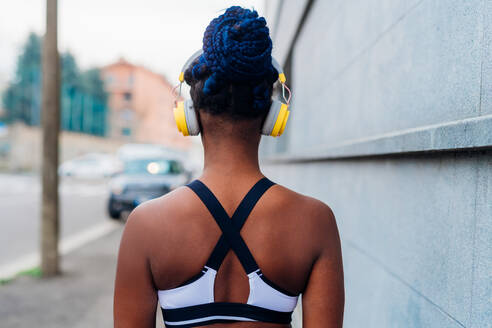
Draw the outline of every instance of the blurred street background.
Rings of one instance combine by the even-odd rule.
[[[148,0],[143,2],[114,0],[101,2],[93,0],[82,2],[58,1],[58,27],[60,122],[58,169],[59,216],[58,265],[60,275],[50,278],[41,269],[42,218],[43,126],[43,49],[46,38],[47,0],[22,0],[0,2],[0,327],[112,327],[112,297],[118,245],[126,217],[132,209],[142,202],[162,195],[190,181],[202,167],[202,152],[199,139],[183,138],[176,129],[173,114],[174,96],[172,92],[184,61],[201,46],[203,33],[210,20],[231,4],[221,0],[177,4],[170,1]],[[263,9],[263,1],[238,1],[239,5]],[[156,326],[163,326],[158,310]]]
[[[326,202],[334,211],[342,238],[346,291],[345,327],[475,327],[492,327],[492,1],[486,0],[302,0],[186,1],[150,0],[58,1],[58,26],[60,130],[56,174],[59,178],[59,274],[48,278],[41,268],[42,219],[43,125],[56,122],[54,116],[43,122],[43,48],[46,44],[46,0],[0,1],[0,327],[111,327],[113,282],[119,241],[127,214],[139,204],[187,183],[201,171],[202,151],[199,138],[184,138],[177,132],[172,111],[174,99],[172,91],[185,60],[201,46],[203,33],[210,20],[232,4],[253,8],[266,17],[274,44],[273,55],[283,66],[293,97],[289,122],[282,138],[263,138],[259,149],[263,171],[274,181]],[[294,316],[293,327],[303,326],[299,307]]]
[[[0,241],[0,268],[36,251],[39,246],[40,185],[38,176],[31,174],[0,174],[0,199],[2,206],[2,219],[0,223],[1,236]],[[86,229],[103,224],[107,222],[106,205],[108,194],[107,180],[102,179],[94,181],[64,181],[60,187],[61,203],[61,215],[63,222],[62,237],[68,237]]]

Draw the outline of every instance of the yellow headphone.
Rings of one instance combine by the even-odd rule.
[[[272,57],[272,64],[279,74],[278,79],[282,86],[282,95],[285,101],[285,103],[278,100],[273,100],[265,120],[262,127],[262,134],[275,137],[282,135],[284,131],[290,112],[288,109],[291,97],[289,88],[285,85],[286,79],[284,72],[278,62]],[[176,105],[173,111],[178,130],[185,136],[195,136],[201,133],[193,103],[191,99],[187,99],[184,101],[176,101]],[[184,80],[184,72],[188,69],[189,65],[195,61],[198,57],[202,55],[203,51],[199,50],[192,55],[186,62],[183,67],[179,76],[179,85],[174,88],[179,87],[179,91],[178,100],[181,95],[181,87]],[[285,90],[289,91],[289,97],[285,98]]]

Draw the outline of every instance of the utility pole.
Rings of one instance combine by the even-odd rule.
[[[53,276],[59,274],[59,256],[58,251],[59,229],[59,207],[58,184],[58,142],[60,120],[59,57],[57,46],[57,0],[46,0],[46,31],[43,43],[42,66],[43,75],[42,96],[43,157],[42,170],[42,179],[41,248],[41,270],[44,277]]]

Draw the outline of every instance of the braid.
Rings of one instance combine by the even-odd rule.
[[[205,31],[203,39],[203,54],[190,67],[185,73],[185,81],[192,86],[192,97],[197,98],[197,107],[218,114],[225,111],[236,117],[256,117],[265,112],[271,103],[272,86],[279,74],[272,65],[272,42],[269,36],[269,30],[263,17],[259,17],[256,11],[242,8],[238,6],[232,6],[226,10],[224,14],[212,20]]]

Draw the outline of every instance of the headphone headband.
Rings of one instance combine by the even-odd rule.
[[[192,62],[193,62],[203,54],[203,50],[201,49],[193,53],[193,54],[184,64],[180,73],[179,78],[180,83],[184,82],[184,73]],[[279,75],[278,78],[279,82],[283,84],[286,82],[286,78],[282,68],[276,59],[272,56],[272,65],[277,71]]]
[[[263,135],[267,135],[275,137],[279,136],[283,133],[290,112],[288,108],[289,106],[291,95],[289,88],[285,85],[286,79],[283,70],[277,61],[272,56],[272,66],[278,71],[278,80],[282,86],[282,95],[286,103],[277,100],[273,100],[271,105],[264,120],[261,132]],[[193,135],[198,135],[200,132],[200,127],[193,104],[193,100],[189,99],[183,102],[176,99],[176,105],[173,110],[174,116],[178,129],[184,136]],[[184,73],[193,62],[203,54],[203,50],[198,50],[186,61],[179,75],[179,84],[173,88],[173,93],[179,86],[179,97],[181,94],[181,87],[184,80]],[[289,94],[287,99],[285,95],[286,89]]]

